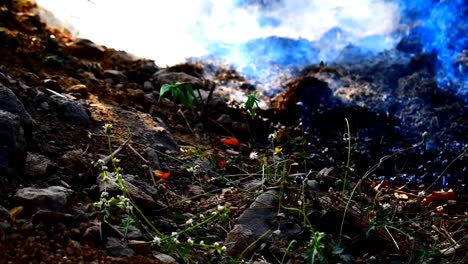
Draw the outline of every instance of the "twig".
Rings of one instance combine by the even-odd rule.
[[[152,167],[150,166],[150,162],[147,160],[142,156],[133,148],[131,144],[128,144],[128,146],[143,162],[148,166],[148,170],[150,178],[152,179],[154,187],[155,186],[157,186],[157,184],[154,176]]]
[[[180,114],[183,118],[187,126],[193,135],[195,135],[194,131],[192,129],[188,121],[183,113],[180,108],[179,108],[177,112],[180,113]]]
[[[127,139],[123,144],[118,147],[120,148],[118,148],[108,156],[101,160],[103,160],[103,165],[107,164],[108,162],[112,160],[112,158],[120,152],[130,141],[130,139]]]

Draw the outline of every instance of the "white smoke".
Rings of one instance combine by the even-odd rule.
[[[347,41],[357,43],[360,39],[375,35],[387,36],[394,31],[399,21],[398,5],[387,0],[289,0],[277,1],[267,8],[256,5],[241,6],[235,4],[233,0],[95,0],[37,0],[38,4],[49,10],[59,19],[73,26],[79,36],[110,47],[125,50],[136,55],[153,59],[160,65],[180,63],[187,57],[195,57],[209,54],[208,45],[213,42],[230,43],[239,43],[258,38],[273,36],[295,38],[303,38],[313,41],[317,40],[330,29],[338,27],[349,34]],[[393,43],[389,37],[388,46],[384,45],[380,48],[390,48]],[[266,19],[272,23],[262,23],[262,19]]]

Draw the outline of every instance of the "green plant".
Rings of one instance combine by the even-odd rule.
[[[248,95],[248,96],[247,100],[244,105],[250,115],[252,119],[255,119],[256,115],[257,115],[256,110],[258,108],[258,104],[259,100],[257,97],[257,91],[255,91]]]
[[[193,89],[192,85],[189,83],[172,82],[174,83],[168,84],[163,84],[160,89],[160,94],[159,101],[166,94],[167,94],[169,91],[171,95],[174,102],[180,103],[184,106],[189,108],[193,110],[197,102]]]
[[[159,231],[155,226],[136,205],[129,193],[123,175],[123,170],[119,165],[120,160],[114,156],[130,141],[125,141],[118,149],[113,150],[111,141],[116,139],[112,133],[113,127],[110,123],[103,126],[104,133],[98,135],[107,139],[108,148],[110,155],[95,162],[94,165],[100,169],[101,182],[106,184],[112,181],[120,187],[122,194],[113,197],[109,197],[109,193],[105,190],[101,193],[100,201],[93,203],[93,207],[99,211],[103,216],[101,219],[106,220],[114,213],[122,219],[122,228],[126,237],[131,225],[136,221],[142,220],[149,227],[148,232],[148,236],[152,240],[145,242],[169,254],[176,254],[185,262],[190,262],[187,258],[194,247],[201,248],[221,256],[226,251],[226,247],[219,242],[206,243],[201,239],[196,237],[201,227],[218,223],[223,226],[227,226],[230,212],[229,206],[218,205],[216,208],[206,211],[207,216],[200,214],[186,220],[183,226],[170,234],[165,234]],[[96,134],[89,133],[87,137],[91,138]],[[184,237],[184,240],[179,240],[179,237]],[[109,169],[108,163],[112,164]],[[177,214],[183,216],[183,214]]]

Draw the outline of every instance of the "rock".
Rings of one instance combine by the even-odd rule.
[[[121,72],[117,70],[116,70],[109,69],[104,71],[104,78],[108,78],[111,79],[116,83],[123,83],[127,82],[127,77]]]
[[[65,47],[65,52],[77,57],[81,58],[94,59],[102,59],[107,50],[104,46],[98,45],[87,39],[76,39],[76,40],[72,42],[67,44]]]
[[[99,242],[101,239],[101,230],[99,226],[97,225],[93,225],[89,227],[88,227],[83,234],[83,241],[84,245],[93,246],[95,246],[97,242]]]
[[[68,197],[74,192],[72,190],[65,188],[61,186],[53,186],[46,188],[34,188],[30,187],[18,189],[15,196],[27,205],[37,209],[42,209],[46,210],[59,211],[66,207]]]
[[[58,112],[66,121],[80,124],[84,126],[88,126],[91,124],[91,120],[84,106],[80,105],[73,101],[64,98],[56,95],[50,97],[58,108]]]
[[[154,149],[150,148],[146,148],[145,152],[146,152],[147,157],[146,158],[149,162],[149,166],[154,170],[160,170],[161,168],[161,166],[158,154],[157,153]]]
[[[306,185],[307,183],[308,188],[313,191],[319,191],[320,189],[320,183],[316,180],[307,180]]]
[[[0,85],[0,110],[6,111],[19,116],[22,125],[25,133],[28,135],[32,132],[33,121],[30,115],[26,110],[24,106],[10,89],[1,84]]]
[[[88,88],[86,85],[82,84],[77,84],[69,87],[65,88],[65,91],[69,93],[78,94],[83,98],[87,98],[88,94]]]
[[[131,125],[132,129],[132,138],[139,138],[143,141],[139,143],[147,146],[154,149],[164,150],[179,151],[179,147],[170,133],[162,120],[153,118],[151,115],[139,112],[135,112],[131,111],[121,110],[118,114],[122,122]]]
[[[84,153],[80,150],[72,150],[64,153],[60,159],[60,164],[64,166],[69,169],[74,170],[80,171],[85,169],[89,165],[84,157]]]
[[[129,240],[128,242],[128,246],[132,249],[138,254],[143,255],[148,255],[152,253],[152,250],[150,244],[147,243],[147,241],[134,240]]]
[[[227,253],[232,256],[239,256],[245,248],[255,241],[255,236],[252,230],[243,225],[235,225],[233,229],[229,232],[225,240],[225,244],[227,248]]]
[[[1,205],[0,206],[0,222],[4,220],[5,220],[10,223],[12,223],[12,220],[9,212],[6,208]]]
[[[0,177],[16,177],[22,174],[24,170],[24,166],[26,158],[26,141],[23,128],[22,127],[18,116],[6,111],[0,110]]]
[[[188,196],[192,197],[193,196],[198,196],[204,194],[204,191],[202,187],[198,185],[191,185],[191,184],[186,186],[187,190],[187,192]]]
[[[128,98],[140,103],[145,101],[145,93],[140,89],[127,89],[126,92],[127,92],[127,96]]]
[[[35,153],[28,153],[26,158],[25,175],[31,177],[38,177],[45,176],[46,174],[51,172],[52,168],[56,166],[56,164],[55,164],[46,157],[42,155]]]
[[[160,70],[154,74],[152,78],[152,82],[157,89],[163,85],[164,84],[170,84],[174,82],[187,83],[189,83],[195,86],[202,86],[202,81],[198,78],[182,72],[167,72],[163,70]]]
[[[279,235],[281,239],[288,240],[292,239],[299,234],[301,229],[299,225],[293,223],[289,223],[283,218],[278,217],[278,192],[275,190],[270,190],[259,195],[249,208],[242,213],[237,220],[237,223],[233,229],[226,238],[225,243],[227,251],[230,255],[236,256],[242,252],[248,245],[269,231],[280,229]]]
[[[143,90],[147,92],[150,92],[154,90],[154,88],[153,84],[149,81],[145,81],[143,85]]]
[[[129,247],[128,246],[126,242],[113,237],[109,237],[105,245],[106,250],[109,255],[115,257],[129,257],[135,255],[135,251]]]
[[[166,254],[160,253],[158,253],[153,255],[155,259],[156,259],[160,262],[157,263],[164,264],[177,264],[176,260],[172,257]]]
[[[65,224],[69,224],[75,221],[75,217],[73,215],[65,213],[53,211],[45,210],[40,210],[38,211],[32,215],[31,219],[34,224],[43,223],[47,225],[55,225],[59,223]]]

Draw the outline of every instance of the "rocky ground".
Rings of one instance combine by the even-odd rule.
[[[208,60],[162,68],[153,61],[134,57],[124,52],[101,46],[87,40],[73,38],[65,30],[46,26],[38,17],[34,5],[24,1],[1,1],[0,10],[0,263],[238,263],[242,260],[259,263],[301,263],[305,262],[352,263],[464,263],[468,257],[466,172],[468,119],[466,103],[450,89],[441,89],[433,79],[433,56],[426,54],[410,56],[401,49],[383,53],[355,64],[313,65],[303,68],[295,78],[279,78],[271,85],[283,90],[273,98],[267,91],[257,94],[258,103],[249,108],[244,102],[256,87],[233,69]],[[171,88],[161,96],[163,86]],[[178,88],[186,97],[174,93]],[[458,63],[468,62],[463,56]]]

